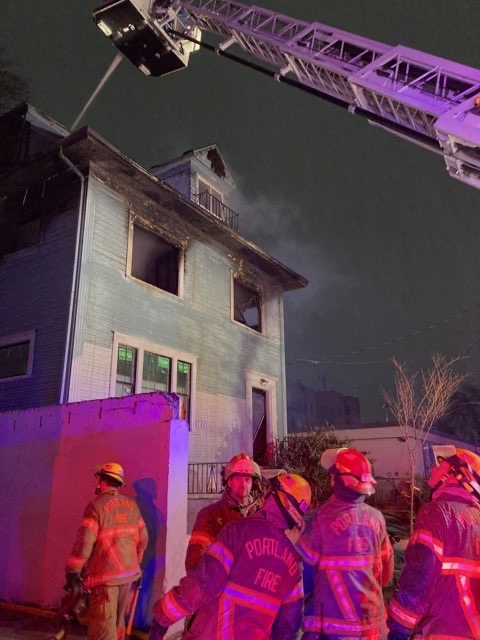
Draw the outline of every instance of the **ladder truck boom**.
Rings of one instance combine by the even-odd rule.
[[[159,76],[185,68],[190,55],[202,45],[228,57],[329,100],[367,118],[372,123],[443,155],[448,173],[453,177],[480,189],[480,70],[400,45],[394,47],[316,22],[310,23],[255,6],[249,6],[233,0],[113,0],[96,9],[92,15],[98,27],[109,37],[122,53],[146,75]],[[200,42],[203,33],[214,34],[217,44],[213,45]],[[241,49],[241,57],[232,52]]]

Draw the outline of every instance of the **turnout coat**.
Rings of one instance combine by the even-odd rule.
[[[457,639],[480,639],[480,505],[478,499],[459,486],[449,485],[434,493],[433,500],[422,507],[417,516],[414,530],[406,550],[405,565],[399,581],[399,589],[389,605],[389,628],[399,635],[430,640]]]
[[[160,625],[166,627],[196,611],[196,615],[190,629],[184,633],[183,640],[293,640],[301,626],[303,607],[303,588],[298,554],[284,532],[275,525],[273,515],[263,510],[244,519],[233,522],[224,527],[213,544],[203,554],[198,568],[192,570],[154,606],[154,617]]]
[[[305,620],[304,624],[305,638],[317,638],[321,634],[333,639],[383,640],[387,637],[386,614],[382,593],[382,586],[388,583],[393,575],[393,552],[387,533],[384,517],[378,510],[361,502],[347,502],[333,495],[329,500],[316,510],[299,539],[296,546],[305,561],[314,566],[314,586],[305,609]]]
[[[136,502],[132,498],[121,495],[116,487],[102,493],[87,505],[71,554],[67,562],[66,572],[82,572],[85,588],[90,589],[102,584],[111,586],[129,583],[138,579],[141,574],[140,563],[149,538],[146,527]]]

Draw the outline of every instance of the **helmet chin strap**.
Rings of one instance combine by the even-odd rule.
[[[298,524],[293,517],[286,508],[281,501],[277,491],[274,491],[273,494],[275,500],[281,512],[285,519],[288,529],[293,529],[298,528]]]

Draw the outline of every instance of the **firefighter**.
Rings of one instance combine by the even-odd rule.
[[[154,605],[154,613],[149,640],[161,640],[171,624],[197,610],[193,625],[181,636],[185,640],[248,640],[293,640],[300,629],[303,609],[303,591],[299,558],[285,531],[302,527],[311,501],[310,485],[298,475],[285,473],[271,480],[271,488],[261,509],[247,518],[232,522],[223,528],[214,542],[204,553],[197,568],[189,571],[183,579]]]
[[[97,483],[95,493],[97,497],[87,505],[66,569],[66,588],[74,589],[81,577],[85,589],[89,590],[89,603],[87,613],[88,640],[122,640],[125,634],[125,613],[132,585],[141,575],[140,565],[148,540],[147,531],[136,501],[119,493],[119,487],[124,487],[124,472],[120,465],[112,462],[104,464],[95,472]]]
[[[480,639],[480,457],[472,452],[449,445],[432,447],[437,463],[431,472],[428,484],[432,491],[432,501],[421,507],[416,519],[414,529],[405,554],[405,564],[399,582],[399,589],[390,602],[388,625],[390,629],[389,640],[405,640],[410,637],[437,640],[449,638],[462,639]]]
[[[242,453],[233,457],[222,470],[222,478],[223,494],[220,500],[200,510],[196,518],[186,552],[185,567],[187,571],[198,566],[202,553],[215,539],[225,524],[234,520],[241,519],[257,509],[264,492],[264,486],[259,466],[247,455]]]
[[[305,608],[304,640],[383,640],[387,637],[386,616],[381,586],[386,586],[393,577],[393,552],[387,533],[384,517],[379,511],[364,503],[365,498],[375,492],[370,462],[361,452],[351,448],[325,450],[321,458],[321,466],[329,471],[334,493],[313,515],[297,542],[296,546],[304,560],[313,566],[314,586]]]

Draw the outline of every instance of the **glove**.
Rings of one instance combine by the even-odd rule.
[[[388,638],[388,640],[409,640],[410,636],[410,634],[406,635],[402,633],[393,631],[389,631]]]
[[[168,627],[165,627],[159,624],[155,618],[153,618],[150,628],[149,636],[149,640],[163,640],[165,635],[168,630]]]
[[[78,587],[80,583],[80,574],[75,572],[66,572],[65,577],[66,581],[64,586],[64,590],[70,592],[75,591]]]

